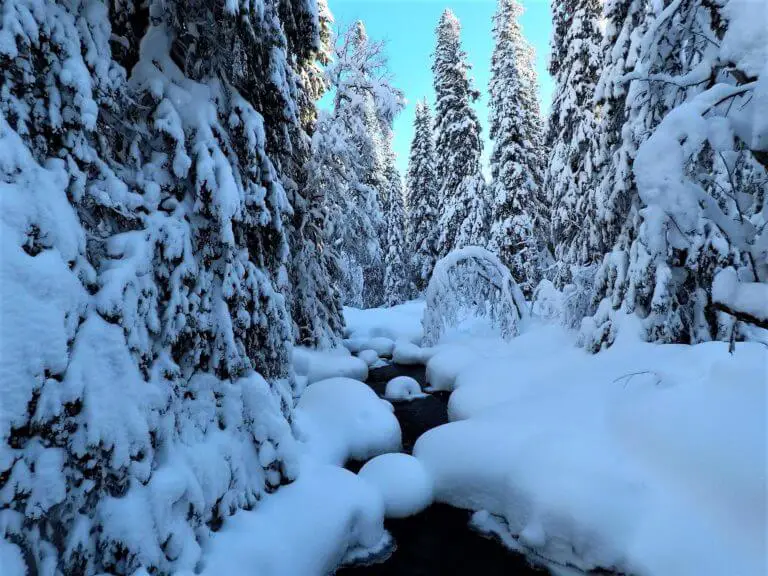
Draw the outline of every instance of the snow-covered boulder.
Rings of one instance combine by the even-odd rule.
[[[370,367],[377,363],[379,360],[379,355],[375,351],[370,349],[359,351],[358,358],[364,361]]]
[[[295,347],[293,351],[293,366],[297,375],[306,377],[306,382],[310,384],[325,379],[337,377],[351,378],[363,381],[368,378],[368,363],[362,359],[351,355],[348,350],[342,348],[325,351],[312,350],[307,348]]]
[[[380,454],[399,451],[401,447],[401,430],[388,402],[381,400],[371,388],[359,381],[348,378],[332,378],[310,384],[299,400],[296,410],[297,424],[310,453],[319,461],[342,466],[349,459],[363,461]]]
[[[394,349],[392,355],[392,359],[394,363],[402,365],[418,365],[425,364],[427,360],[431,357],[434,352],[432,348],[423,348],[412,342],[405,339],[398,339],[395,343]]]
[[[431,504],[433,500],[433,494],[432,481],[423,465],[414,457],[406,454],[394,453],[379,456],[366,463],[360,471],[359,476],[372,485],[381,493],[385,507],[385,515],[389,518],[403,518],[419,513]]]
[[[385,393],[385,397],[389,400],[410,400],[426,396],[422,392],[419,383],[413,378],[405,376],[399,376],[389,381],[386,386]]]

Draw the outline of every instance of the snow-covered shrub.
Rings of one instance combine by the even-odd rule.
[[[527,304],[521,291],[508,270],[495,255],[481,247],[471,246],[452,252],[437,263],[426,292],[426,306],[422,322],[424,330],[423,345],[434,346],[449,327],[454,327],[464,318],[470,316],[487,319],[503,338],[511,338],[518,334],[520,321],[528,316]]]
[[[571,266],[571,283],[564,287],[562,293],[562,322],[566,327],[574,329],[579,327],[583,318],[590,315],[594,312],[594,282],[598,266],[593,265],[589,266]]]
[[[531,307],[531,315],[546,321],[556,321],[561,318],[563,310],[563,295],[554,285],[552,281],[548,280],[542,280],[538,285],[534,292]]]

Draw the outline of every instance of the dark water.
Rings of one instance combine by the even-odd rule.
[[[441,504],[434,504],[421,513],[410,518],[386,520],[385,525],[395,539],[397,548],[390,558],[383,563],[366,566],[345,567],[336,572],[339,576],[546,576],[550,571],[532,566],[525,556],[511,552],[498,543],[470,529],[467,523],[471,513]],[[410,453],[417,438],[426,431],[447,422],[447,394],[437,394],[407,402],[393,402],[396,415],[401,424],[404,451]],[[397,376],[409,376],[415,378],[423,387],[425,383],[425,370],[423,366],[404,366],[392,365],[370,371],[368,383],[379,395],[383,396],[387,381]],[[356,472],[363,464],[353,462],[347,466]]]

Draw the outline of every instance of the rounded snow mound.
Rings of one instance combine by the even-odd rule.
[[[422,511],[433,502],[433,484],[431,478],[422,464],[415,457],[401,453],[391,453],[379,456],[371,460],[363,466],[358,475],[380,491],[385,505],[385,516],[389,518],[402,518],[414,515]]]
[[[399,376],[389,381],[385,390],[385,398],[392,400],[411,400],[417,398],[424,397],[419,383],[413,378],[405,376]]]
[[[383,453],[401,450],[401,432],[399,424],[388,402],[381,399],[364,383],[348,378],[332,378],[309,385],[299,400],[296,410],[301,429],[312,454],[322,462],[340,465],[351,459],[361,461]]]
[[[370,349],[366,349],[359,352],[358,357],[360,359],[367,363],[368,366],[370,367],[375,364],[379,361],[379,357],[375,350]]]

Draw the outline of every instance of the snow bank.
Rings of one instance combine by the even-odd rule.
[[[385,397],[389,400],[410,400],[426,396],[422,392],[419,383],[413,378],[405,376],[400,376],[389,381],[386,386],[385,393]]]
[[[222,529],[211,538],[205,551],[202,576],[217,576],[223,574],[230,576],[287,576],[328,574],[347,559],[376,555],[390,547],[392,538],[383,529],[384,503],[377,488],[346,470],[332,466],[321,466],[302,469],[299,480],[282,488],[263,502],[256,511],[240,512],[226,520]]]
[[[727,268],[717,274],[714,280],[712,290],[713,303],[721,305],[725,311],[735,315],[740,319],[768,327],[768,284],[752,282],[740,282],[736,271],[732,268]]]
[[[306,377],[309,384],[325,379],[337,377],[345,377],[363,381],[367,379],[368,373],[368,364],[365,360],[353,356],[344,348],[323,351],[319,351],[306,348],[295,347],[293,353],[293,366],[297,375]]]
[[[432,481],[422,464],[412,456],[400,453],[380,455],[366,463],[360,471],[359,476],[378,490],[382,495],[385,507],[385,516],[391,518],[403,518],[419,513],[431,504],[433,499]]]
[[[332,378],[310,384],[299,400],[296,410],[296,419],[299,430],[306,442],[309,451],[318,461],[342,466],[349,459],[363,461],[380,454],[399,451],[401,447],[401,430],[388,402],[381,400],[371,388],[361,382],[347,378]]]
[[[423,335],[421,320],[423,314],[425,303],[421,301],[412,301],[391,308],[359,309],[348,307],[344,309],[344,314],[349,340],[366,339],[377,337],[384,337],[394,341],[402,338],[419,345]]]
[[[659,576],[740,574],[746,576],[766,573],[766,383],[768,352],[759,344],[738,344],[732,356],[723,342],[693,346],[653,345],[624,337],[609,350],[593,356],[572,345],[571,336],[556,326],[534,328],[504,346],[478,342],[463,349],[443,347],[429,362],[428,373],[444,389],[454,389],[448,409],[452,422],[420,437],[413,451],[434,481],[435,500],[463,508],[489,511],[523,546],[546,558],[582,568],[613,567],[631,573]]]

